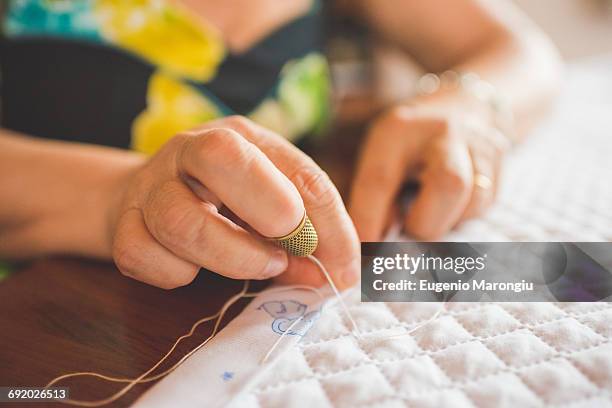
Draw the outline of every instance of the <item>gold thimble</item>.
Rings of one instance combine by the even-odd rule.
[[[296,256],[305,257],[312,254],[316,250],[318,243],[318,237],[313,225],[305,212],[304,215],[299,225],[290,233],[282,237],[272,239],[275,241],[289,253]]]

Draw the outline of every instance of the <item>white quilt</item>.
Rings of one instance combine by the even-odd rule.
[[[234,407],[270,408],[307,407],[542,407],[612,407],[612,303],[451,303],[438,319],[405,337],[384,341],[383,336],[410,329],[431,317],[441,305],[434,303],[360,303],[358,287],[345,294],[351,311],[364,335],[360,340],[350,334],[349,323],[337,305],[324,308],[305,336],[285,336],[289,341],[279,350],[278,358],[225,398]],[[467,223],[446,238],[452,241],[612,241],[612,60],[602,60],[572,68],[560,103],[552,117],[507,162],[499,202],[484,218]],[[205,394],[195,402],[177,395],[164,399],[175,388],[168,386],[192,374],[181,367],[140,401],[143,406],[201,405],[207,399]],[[215,339],[221,345],[229,336],[241,336],[233,323]],[[261,312],[259,298],[243,314],[243,324],[250,322],[249,313]],[[240,350],[231,351],[224,347],[215,348],[224,351],[227,362],[240,359]],[[206,371],[206,359],[199,359],[202,370]]]
[[[541,406],[586,407],[612,406],[612,303],[577,304],[531,303],[454,303],[435,321],[407,337],[390,341],[378,340],[387,333],[410,328],[429,318],[440,305],[424,303],[360,303],[358,288],[348,294],[351,310],[361,330],[370,334],[360,341],[350,335],[348,323],[338,307],[326,311],[302,341],[284,355],[248,393],[235,401],[238,407],[355,407],[359,406],[408,407],[537,407]],[[563,96],[554,114],[509,160],[505,167],[503,188],[498,203],[483,219],[471,221],[447,236],[448,241],[612,241],[612,61],[598,61],[571,69]]]

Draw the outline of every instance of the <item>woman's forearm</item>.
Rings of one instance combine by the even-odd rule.
[[[479,48],[474,54],[468,55],[455,64],[443,68],[463,72],[473,72],[494,86],[496,91],[512,112],[514,117],[515,133],[507,136],[517,137],[519,141],[548,109],[558,92],[561,76],[561,65],[559,57],[553,45],[538,29],[528,27],[523,31],[503,31]],[[469,98],[459,88],[446,95],[442,94],[438,96],[442,101],[447,99],[457,106],[461,106],[464,99]],[[438,97],[434,94],[432,99]]]
[[[361,0],[358,12],[361,18],[367,21],[381,36],[401,46],[430,72],[453,70],[460,72],[472,72],[493,85],[514,113],[519,138],[550,104],[559,87],[561,64],[557,51],[545,34],[513,5],[507,2],[483,2],[476,0],[432,0],[425,2],[398,0]],[[460,88],[436,93],[419,99],[428,104],[440,104],[452,106],[455,110],[470,106],[470,98]]]
[[[57,253],[66,253],[105,258],[110,256],[110,239],[107,233],[108,210],[113,207],[110,202],[120,195],[115,191],[121,185],[120,180],[142,163],[142,157],[133,153],[114,149],[71,143],[42,140],[25,136],[0,128],[0,257],[14,259]]]

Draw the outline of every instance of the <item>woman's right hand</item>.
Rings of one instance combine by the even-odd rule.
[[[315,254],[327,268],[338,286],[347,287],[357,282],[359,267],[359,244],[355,230],[336,189],[328,177],[312,160],[282,137],[242,117],[234,116],[210,122],[197,129],[177,135],[161,148],[159,152],[129,176],[118,183],[108,211],[113,258],[123,274],[162,288],[173,288],[191,283],[201,266],[230,278],[249,279],[264,279],[277,276],[284,283],[299,283],[319,286],[325,281],[317,269],[308,259],[291,256],[265,238],[285,236],[297,227],[306,211],[319,235],[319,245]],[[218,212],[223,205],[236,217],[226,217]]]

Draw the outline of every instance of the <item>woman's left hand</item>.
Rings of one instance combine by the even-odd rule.
[[[403,221],[407,232],[420,239],[437,239],[463,220],[480,215],[493,203],[497,190],[502,157],[510,144],[507,138],[480,116],[469,112],[458,113],[449,109],[414,105],[395,107],[378,118],[370,130],[361,154],[351,192],[349,211],[362,241],[377,241],[383,238],[384,231],[394,211],[399,192],[405,182],[415,179],[419,182],[419,190]]]

